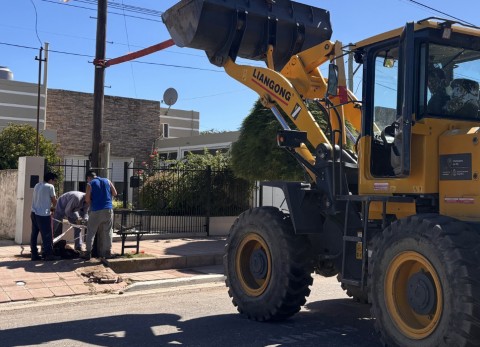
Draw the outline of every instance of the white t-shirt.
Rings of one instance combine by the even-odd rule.
[[[51,198],[55,196],[55,189],[53,185],[45,182],[40,182],[35,185],[33,195],[32,208],[32,212],[39,216],[50,216],[50,208],[52,203]]]

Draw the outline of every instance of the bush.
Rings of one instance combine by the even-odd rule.
[[[184,161],[169,161],[170,168],[154,168],[155,157],[151,157],[151,162],[143,164],[146,169],[143,173],[142,182],[140,193],[141,208],[147,209],[156,214],[169,215],[237,215],[250,207],[251,193],[252,184],[245,180],[236,178],[228,167],[229,155],[224,153],[211,154],[207,152],[203,155],[197,155],[189,154]]]

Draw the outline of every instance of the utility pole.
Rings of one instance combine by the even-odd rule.
[[[354,84],[353,81],[353,74],[354,76],[353,69],[353,58],[352,45],[350,44],[348,48],[349,48],[348,59],[348,76],[347,81],[348,85],[347,86],[349,90],[353,93]]]
[[[38,75],[37,96],[37,109],[36,130],[36,146],[35,155],[39,157],[39,128],[40,118],[41,96],[41,86],[42,66],[42,62],[46,61],[46,59],[43,59],[42,56],[43,50],[43,46],[41,46],[39,52],[39,56],[34,59],[39,61]],[[46,107],[46,100],[45,102],[45,109]]]
[[[105,174],[107,170],[103,171],[104,167],[98,164],[103,163],[103,156],[100,150],[101,144],[103,141],[103,122],[104,98],[105,65],[104,64],[106,56],[106,40],[107,18],[107,0],[98,0],[96,44],[96,52],[94,64],[95,65],[94,88],[93,122],[92,142],[91,165],[92,168],[99,171],[98,174],[103,177],[108,177]]]

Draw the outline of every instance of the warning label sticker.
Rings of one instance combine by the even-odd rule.
[[[440,171],[439,176],[440,180],[472,180],[472,157],[471,153],[464,153],[460,154],[440,155]]]

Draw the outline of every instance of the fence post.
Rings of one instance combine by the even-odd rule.
[[[206,212],[206,233],[208,237],[209,235],[209,229],[211,210],[211,206],[212,186],[212,181],[211,176],[212,172],[211,167],[209,164],[206,169],[206,175],[207,191]]]
[[[128,202],[128,174],[129,164],[128,162],[124,162],[124,175],[123,194],[123,208],[127,208]]]

